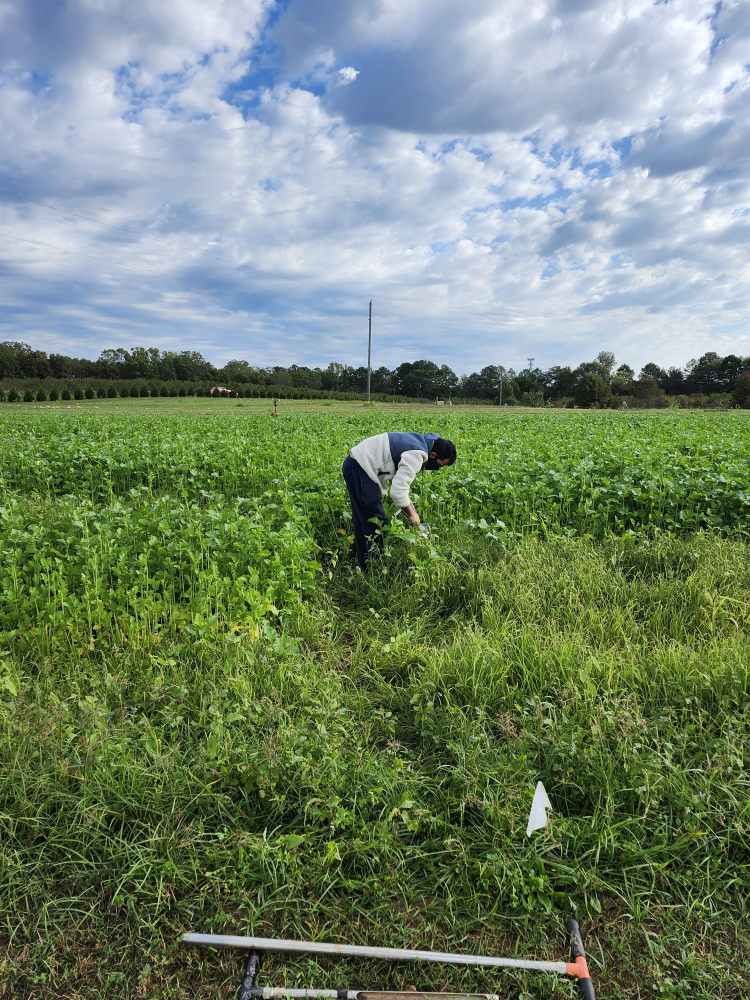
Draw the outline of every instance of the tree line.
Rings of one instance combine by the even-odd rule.
[[[392,370],[382,366],[371,371],[371,392],[379,396],[398,396],[419,399],[448,399],[540,405],[551,402],[575,406],[668,405],[667,399],[722,397],[744,406],[750,399],[750,358],[709,352],[683,366],[664,369],[653,363],[644,364],[639,373],[625,363],[617,366],[614,353],[602,350],[594,360],[576,366],[554,366],[545,371],[540,368],[519,371],[499,365],[490,365],[470,374],[458,375],[448,367],[425,359],[401,364]],[[196,351],[174,352],[142,347],[107,349],[95,361],[32,349],[25,343],[7,341],[0,344],[0,380],[149,380],[161,383],[214,383],[236,388],[248,386],[306,391],[363,394],[367,387],[367,369],[332,362],[325,368],[293,365],[265,367],[253,366],[242,360],[233,360],[217,368]]]

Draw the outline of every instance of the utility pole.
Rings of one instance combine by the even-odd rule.
[[[372,300],[370,300],[369,307],[368,341],[368,357],[367,380],[367,394],[366,396],[367,402],[370,402],[371,378],[371,343],[372,321]]]
[[[529,374],[531,374],[533,367],[533,363],[535,359],[535,358],[531,357],[533,358],[528,358],[528,368]]]
[[[503,379],[502,372],[499,381],[499,406],[502,407],[502,401]]]

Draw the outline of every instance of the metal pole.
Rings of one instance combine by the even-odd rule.
[[[499,405],[501,408],[502,404],[502,398],[503,380],[502,373],[500,377],[499,396]]]
[[[517,959],[424,951],[315,942],[192,933],[187,933],[182,936],[182,943],[248,950],[276,951],[409,961],[419,960],[461,965],[472,965],[490,967],[506,967],[542,971],[564,975],[570,974],[566,962],[530,961]]]
[[[370,402],[371,377],[371,340],[372,318],[372,300],[370,300],[369,307],[368,341],[368,357],[367,380],[367,402]]]

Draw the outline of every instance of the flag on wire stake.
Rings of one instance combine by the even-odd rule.
[[[543,784],[540,780],[536,787],[532,804],[526,833],[529,838],[533,831],[546,827],[548,821],[546,809],[553,809]]]

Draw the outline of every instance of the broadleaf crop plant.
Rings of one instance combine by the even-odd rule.
[[[191,952],[177,946],[181,931],[194,930],[556,958],[564,951],[564,918],[573,908],[584,926],[594,976],[604,997],[748,997],[750,974],[746,905],[749,878],[750,426],[744,413],[642,413],[389,412],[385,407],[267,415],[240,409],[203,414],[177,408],[150,416],[68,410],[0,411],[0,587],[0,913],[0,997],[232,997],[240,958]],[[457,464],[414,485],[417,505],[433,528],[428,540],[399,526],[386,537],[383,555],[364,577],[355,569],[349,509],[339,467],[351,444],[386,429],[436,430],[457,442]],[[263,984],[338,987],[343,979],[363,986],[477,990],[512,997],[572,997],[571,983],[483,969],[341,964],[268,956]],[[543,779],[554,808],[548,830],[525,837],[529,806],[538,779]]]

